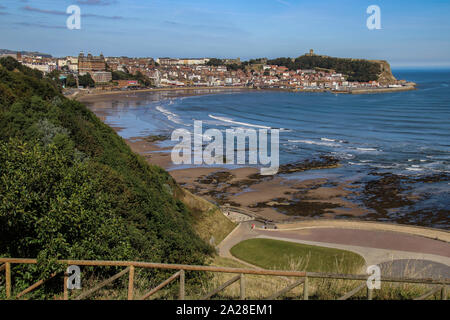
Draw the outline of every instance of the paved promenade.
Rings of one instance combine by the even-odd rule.
[[[241,223],[218,247],[220,256],[235,258],[230,254],[230,249],[239,242],[254,238],[265,238],[346,250],[360,254],[365,260],[367,265],[380,265],[385,274],[401,276],[406,268],[415,273],[408,276],[429,277],[445,277],[450,278],[450,243],[445,241],[432,239],[424,236],[392,231],[391,225],[387,225],[388,231],[382,231],[379,223],[370,231],[370,222],[358,228],[354,225],[350,228],[327,226],[319,224],[315,228],[312,223],[305,227],[270,229],[263,229],[262,224],[252,221]],[[433,230],[423,229],[428,233]],[[255,229],[250,228],[255,223]]]

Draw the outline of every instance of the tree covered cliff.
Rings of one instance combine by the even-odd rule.
[[[367,82],[369,81],[378,80],[381,73],[382,72],[380,63],[372,61],[357,59],[338,58],[318,55],[304,55],[295,59],[287,58],[279,58],[267,61],[268,64],[274,65],[285,66],[291,70],[304,69],[313,69],[317,68],[328,69],[332,69],[339,73],[341,73],[348,76],[348,80],[351,81]]]

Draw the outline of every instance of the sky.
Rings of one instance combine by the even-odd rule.
[[[450,66],[450,0],[385,0],[311,0],[307,1],[299,0],[118,0],[0,0],[0,49],[39,51],[58,56],[77,55],[81,51],[97,55],[101,52],[106,56],[199,58],[204,57],[233,58],[239,57],[243,60],[261,57],[297,57],[313,49],[317,53],[331,56],[388,60],[393,67],[434,66]],[[66,26],[66,8],[71,5],[78,5],[81,10],[81,30],[69,30]],[[366,11],[371,4],[379,6],[381,14],[381,29],[369,30],[365,24],[370,15]]]

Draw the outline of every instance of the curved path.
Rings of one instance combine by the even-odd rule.
[[[308,228],[291,229],[263,229],[261,224],[252,221],[242,223],[218,245],[219,254],[225,257],[234,258],[230,253],[230,249],[239,242],[254,238],[266,238],[327,247],[351,251],[360,254],[365,260],[367,265],[381,265],[385,273],[400,275],[407,267],[411,272],[410,276],[431,277],[450,277],[450,243],[421,236],[391,231],[359,229],[354,228],[350,229],[339,227],[308,226]],[[256,229],[251,229],[252,223],[256,223]]]

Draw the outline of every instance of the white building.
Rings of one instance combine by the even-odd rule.
[[[67,66],[68,62],[67,59],[63,58],[64,59],[58,59],[57,62],[58,69],[62,69],[60,68]]]
[[[69,71],[71,71],[77,73],[78,71],[78,63],[75,64],[71,63],[69,65],[68,63]]]
[[[44,64],[38,64],[24,63],[24,65],[30,68],[38,70],[46,74],[47,72],[48,74],[51,70],[50,69],[50,65]]]
[[[204,65],[209,62],[210,59],[206,58],[185,58],[181,59],[173,58],[157,58],[156,62],[161,65]]]

